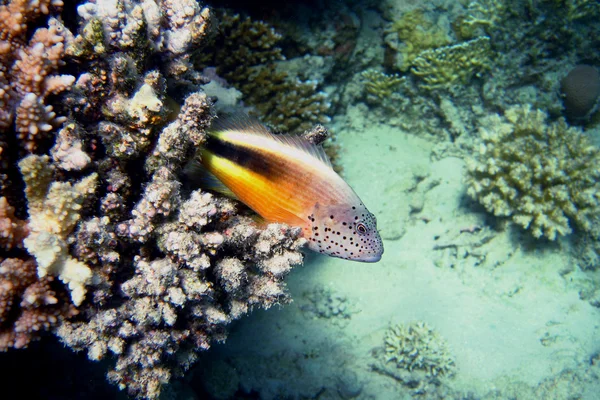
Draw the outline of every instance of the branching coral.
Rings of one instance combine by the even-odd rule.
[[[479,34],[488,34],[499,26],[507,11],[507,2],[500,0],[477,0],[469,3],[466,11],[466,15],[460,17],[453,23],[453,27],[457,35],[462,39],[470,39],[475,37]]]
[[[248,312],[254,306],[265,307],[288,300],[282,278],[303,259],[299,249],[303,242],[299,230],[277,225],[259,231],[248,217],[237,217],[234,202],[195,190],[185,198],[178,175],[186,161],[202,141],[212,118],[211,104],[203,93],[192,93],[186,100],[177,118],[160,132],[154,149],[145,160],[145,168],[150,177],[137,202],[127,211],[118,214],[114,221],[110,213],[100,218],[92,218],[79,224],[75,252],[89,264],[98,266],[90,304],[80,306],[84,316],[78,321],[63,323],[57,333],[72,348],[87,350],[89,358],[96,360],[102,358],[109,352],[117,357],[116,365],[109,375],[109,379],[135,396],[153,398],[158,397],[162,385],[187,370],[197,357],[196,353],[225,338],[227,324]],[[133,272],[133,276],[121,281],[115,270],[126,266]],[[126,246],[133,257],[121,256],[114,250]],[[102,204],[108,203],[117,192],[107,194]],[[120,173],[115,171],[110,180],[116,179]]]
[[[402,57],[401,62],[397,67],[402,71],[407,71],[411,66],[416,57],[425,50],[440,47],[450,43],[450,39],[447,34],[446,31],[427,18],[421,9],[415,9],[404,14],[396,21],[393,24],[390,30],[397,34],[401,44],[398,49],[399,53]]]
[[[0,140],[2,173],[7,172],[7,196],[17,212],[0,196],[0,246],[9,250],[11,259],[0,260],[0,334],[2,348],[23,346],[40,332],[49,329],[71,348],[85,350],[94,361],[111,354],[117,362],[108,375],[110,380],[136,397],[155,398],[171,376],[180,376],[197,359],[197,353],[226,338],[228,324],[256,307],[266,308],[289,300],[283,279],[303,258],[300,248],[304,245],[300,230],[281,225],[260,228],[235,202],[189,187],[183,170],[201,144],[215,115],[212,100],[200,89],[205,80],[189,61],[192,46],[200,53],[210,33],[210,11],[193,0],[137,0],[91,1],[78,7],[80,26],[74,34],[53,18],[49,27],[30,32],[32,39],[26,44],[24,31],[40,12],[60,9],[60,1],[27,2],[15,0],[0,10],[24,25],[20,27],[0,23],[0,55],[2,59],[0,99],[5,117]],[[273,76],[284,97],[273,97],[288,108],[271,103],[273,112],[282,114],[297,127],[324,116],[313,112],[327,107],[314,82],[277,81],[282,74]],[[69,120],[55,136],[49,130],[63,120],[44,104],[47,94],[56,94],[74,82],[72,77],[59,74],[63,58],[78,75],[70,91],[62,94],[60,113],[68,112]],[[39,138],[23,134],[20,112],[28,102],[37,108],[27,129],[49,132],[47,146],[39,146]],[[273,60],[258,59],[245,72],[260,75],[258,82],[267,81],[257,64],[266,61],[265,72],[273,71]],[[40,154],[24,156],[16,153],[5,159],[8,146],[14,143]],[[263,36],[238,37],[253,43],[270,42]],[[255,87],[260,96],[274,94]],[[245,32],[256,26],[252,22],[239,32]],[[275,48],[266,43],[266,54]]]
[[[49,156],[36,156],[32,155],[20,160],[19,164],[26,186],[26,194],[28,205],[30,234],[24,240],[24,244],[30,254],[36,258],[38,266],[38,274],[41,278],[47,275],[58,276],[71,289],[71,297],[75,305],[80,305],[85,296],[85,285],[91,283],[92,273],[88,266],[69,255],[67,237],[71,232],[80,218],[80,210],[85,199],[94,193],[97,180],[97,174],[93,173],[73,185],[67,182],[52,182],[54,169],[49,162]]]
[[[319,91],[320,82],[298,79],[277,66],[277,61],[283,60],[280,49],[277,45],[282,36],[264,22],[225,13],[221,17],[219,33],[211,47],[213,53],[204,53],[198,57],[198,64],[216,67],[218,74],[224,78],[232,85],[242,92],[244,101],[256,108],[260,117],[276,131],[291,132],[301,132],[310,128],[315,124],[329,122],[327,115],[330,105],[326,93]]]
[[[20,220],[14,216],[14,208],[10,206],[10,205],[5,197],[0,197],[0,249],[8,250],[14,247],[22,244],[22,240],[28,235],[29,230],[25,221]]]
[[[433,89],[448,88],[455,84],[466,83],[473,77],[489,69],[492,55],[490,40],[488,37],[480,37],[469,41],[454,45],[424,51],[415,59],[411,71],[415,75],[421,78],[425,83],[421,86],[427,89]]]
[[[364,88],[367,95],[367,99],[371,98],[371,101],[382,102],[387,98],[391,97],[393,93],[397,91],[400,86],[406,81],[406,77],[400,77],[399,75],[395,74],[390,75],[374,69],[369,69],[362,72],[361,75],[364,79]]]
[[[385,352],[386,362],[396,364],[397,368],[404,369],[411,371],[421,371],[431,378],[446,376],[453,376],[455,368],[455,363],[453,358],[450,354],[446,342],[441,338],[439,334],[423,322],[412,322],[414,323],[393,326],[387,331],[385,339]]]
[[[22,146],[33,152],[37,147],[37,142],[56,126],[63,122],[66,118],[57,116],[52,106],[45,103],[48,96],[63,92],[73,84],[75,78],[70,75],[57,75],[58,69],[63,63],[66,34],[57,20],[50,19],[48,28],[38,28],[27,43],[27,26],[44,14],[48,14],[50,8],[59,8],[64,4],[59,0],[44,0],[36,2],[21,0],[14,0],[0,7],[0,129],[8,129],[14,120],[18,137]]]
[[[504,117],[490,116],[480,130],[479,153],[468,162],[467,182],[469,195],[476,199],[489,211],[498,216],[511,217],[514,222],[531,232],[537,238],[544,236],[552,241],[558,236],[569,234],[575,226],[584,231],[591,231],[593,221],[600,215],[600,152],[580,131],[567,125],[563,119],[548,125],[547,116],[541,111],[532,109],[528,106],[518,106],[507,110]]]
[[[25,347],[42,332],[47,331],[61,323],[63,319],[76,315],[76,311],[66,298],[66,293],[53,284],[53,277],[47,277],[38,278],[36,271],[36,265],[33,259],[25,261],[14,258],[10,258],[0,262],[0,351],[4,351],[10,348],[21,348]]]

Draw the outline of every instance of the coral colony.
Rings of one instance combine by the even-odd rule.
[[[281,224],[257,226],[250,211],[238,202],[190,185],[186,171],[219,111],[245,107],[275,132],[305,133],[310,140],[323,143],[337,171],[336,148],[321,126],[336,111],[336,125],[352,124],[348,110],[362,111],[363,125],[385,123],[439,143],[431,157],[457,156],[467,160],[466,179],[467,193],[493,215],[513,222],[536,238],[555,240],[572,233],[583,237],[581,254],[587,269],[597,271],[600,260],[597,220],[600,210],[600,153],[588,131],[599,122],[600,79],[597,36],[589,35],[600,14],[598,0],[541,0],[535,3],[486,0],[458,2],[450,9],[418,2],[381,2],[380,8],[360,6],[379,22],[373,25],[343,2],[334,2],[341,16],[333,23],[319,14],[321,33],[308,35],[288,26],[286,37],[266,22],[204,5],[195,0],[82,0],[77,7],[60,0],[4,0],[0,4],[0,351],[22,349],[44,334],[54,335],[68,348],[84,351],[91,360],[107,359],[109,381],[136,398],[157,398],[165,384],[186,373],[204,350],[226,338],[230,323],[256,308],[265,308],[290,301],[284,280],[291,268],[303,262],[302,248],[307,244],[301,229]],[[422,390],[456,374],[453,355],[439,334],[423,322],[391,326],[372,369]],[[350,318],[347,300],[323,291],[310,295],[304,311],[319,318]],[[291,44],[291,60],[285,60],[282,43]],[[74,18],[63,24],[63,13]]]
[[[93,1],[79,6],[80,27],[73,33],[50,15],[58,15],[63,5],[59,0],[26,1],[16,0],[0,7],[0,104],[0,150],[2,193],[0,200],[0,243],[3,255],[0,267],[0,349],[22,348],[46,331],[52,331],[70,348],[86,350],[90,359],[98,360],[111,354],[116,361],[107,378],[133,395],[156,399],[162,385],[191,367],[198,352],[225,338],[228,324],[255,307],[265,307],[289,301],[283,279],[293,266],[302,263],[300,230],[276,224],[259,230],[251,218],[239,215],[236,203],[198,190],[183,190],[182,168],[198,146],[214,116],[211,102],[197,85],[207,82],[190,64],[190,49],[208,39],[211,12],[194,1]],[[59,74],[67,58],[81,70],[77,76]],[[47,22],[30,36],[26,27]],[[182,103],[180,110],[170,104],[172,98]],[[62,94],[62,108],[56,100]]]

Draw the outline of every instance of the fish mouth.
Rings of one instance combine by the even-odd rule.
[[[374,263],[380,261],[382,257],[382,254],[373,254],[373,255],[365,257],[362,257],[359,259],[357,261],[369,263]]]

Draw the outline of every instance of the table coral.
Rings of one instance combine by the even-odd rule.
[[[551,240],[570,233],[576,227],[584,231],[590,231],[594,220],[598,217],[600,210],[600,151],[578,130],[568,126],[563,119],[548,124],[546,114],[529,106],[516,106],[506,111],[504,119],[497,115],[487,118],[480,129],[479,151],[467,163],[467,176],[468,194],[497,216],[510,217],[517,224],[530,231],[535,238],[543,236]]]

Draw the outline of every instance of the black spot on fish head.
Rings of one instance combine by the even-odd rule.
[[[367,262],[378,262],[383,252],[383,244],[377,229],[376,217],[368,211],[365,206],[360,203],[355,205],[345,205],[323,206],[316,207],[315,211],[307,219],[310,225],[309,249],[332,256],[352,260]]]

